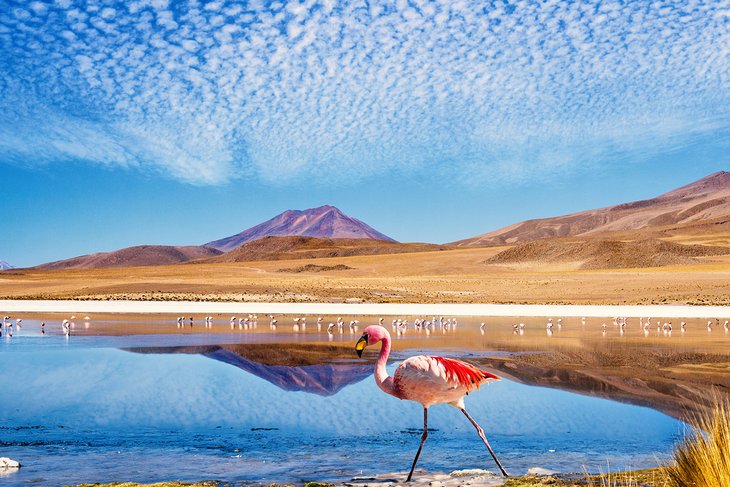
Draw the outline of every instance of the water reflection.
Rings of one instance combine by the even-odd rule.
[[[136,349],[139,353],[74,344],[68,348],[46,346],[63,337],[17,338],[19,347],[4,349],[13,365],[13,379],[0,388],[0,402],[6,407],[0,423],[0,455],[20,459],[25,465],[13,479],[21,484],[32,479],[45,485],[116,480],[157,481],[167,479],[197,480],[207,478],[262,481],[345,480],[355,475],[406,470],[418,444],[422,417],[419,405],[382,394],[372,380],[361,380],[371,372],[369,366],[343,363],[300,365],[266,364],[248,357],[229,344],[192,348]],[[468,396],[467,403],[474,417],[484,425],[492,444],[509,470],[518,473],[535,466],[563,471],[600,470],[609,459],[613,468],[649,467],[668,454],[682,424],[653,410],[503,380]],[[485,458],[473,454],[482,447],[471,426],[458,411],[445,405],[432,408],[429,424],[434,428],[422,458],[422,467],[433,472],[458,468],[492,467]],[[376,467],[363,458],[378,458]],[[144,458],[144,473],[137,467]],[[39,348],[27,342],[46,343]]]
[[[129,348],[128,351],[145,354],[196,354],[234,366],[269,382],[286,391],[300,391],[325,396],[334,395],[344,387],[359,382],[372,374],[372,366],[361,363],[333,363],[327,362],[301,366],[281,365],[270,365],[247,358],[255,348],[230,345],[221,346],[189,347],[179,347]],[[292,363],[307,359],[296,354],[302,350],[295,347],[270,345],[265,350],[281,361]],[[321,350],[322,355],[327,354],[328,350]],[[266,359],[271,360],[269,355]]]
[[[83,319],[89,326],[75,326],[75,316],[70,316],[69,327],[74,331],[63,344],[67,347],[141,347],[210,346],[272,343],[314,343],[351,346],[355,327],[379,322],[396,331],[393,335],[394,354],[427,348],[448,355],[475,357],[499,351],[516,352],[509,363],[481,363],[517,377],[529,384],[547,385],[586,393],[599,393],[614,399],[652,406],[677,417],[704,407],[711,386],[730,387],[730,377],[721,364],[730,362],[730,335],[724,333],[726,319],[682,319],[678,334],[671,319],[644,317],[582,318],[478,317],[454,319],[441,317],[308,316],[271,315],[267,316],[246,315],[231,317],[180,317],[180,321],[166,317],[136,316],[132,319]],[[30,339],[44,337],[31,347],[53,348],[59,345],[49,338],[64,334],[60,317],[45,317],[48,326],[41,327],[38,320],[26,319],[11,339],[6,333],[0,343],[0,350],[24,350]],[[532,354],[540,354],[541,364],[533,363]],[[16,323],[16,316],[7,323]]]

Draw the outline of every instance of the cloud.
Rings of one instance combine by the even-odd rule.
[[[73,160],[154,171],[192,184],[217,184],[244,176],[272,183],[313,179],[328,182],[396,172],[414,173],[436,171],[471,184],[524,179],[647,158],[698,143],[727,144],[730,127],[730,15],[721,2],[685,2],[679,5],[606,2],[455,2],[447,1],[357,2],[192,2],[171,4],[160,0],[105,4],[62,0],[13,5],[0,14],[0,161],[22,164],[50,164]]]

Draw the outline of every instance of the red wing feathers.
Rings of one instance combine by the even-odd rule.
[[[437,356],[432,357],[444,367],[448,379],[459,383],[469,390],[478,389],[482,382],[489,380],[501,380],[498,376],[481,370],[474,366],[465,362],[458,360]]]

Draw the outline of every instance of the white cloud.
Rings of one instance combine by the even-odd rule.
[[[257,177],[273,183],[314,177],[323,180],[365,177],[390,171],[436,171],[477,184],[491,179],[514,180],[645,158],[701,141],[727,145],[730,124],[730,19],[722,2],[691,2],[678,6],[607,1],[599,4],[525,1],[486,6],[471,2],[403,2],[396,7],[386,2],[308,2],[230,4],[222,1],[176,5],[173,11],[167,1],[155,0],[90,8],[86,3],[58,0],[54,4],[36,3],[0,14],[1,69],[0,74],[0,161],[50,163],[74,159],[157,171],[188,182],[214,184],[239,177]]]
[[[103,9],[102,9],[100,13],[101,17],[108,20],[113,18],[116,14],[116,10],[112,8],[108,7]]]

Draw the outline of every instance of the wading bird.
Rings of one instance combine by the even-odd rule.
[[[424,410],[424,424],[421,442],[413,462],[407,481],[410,481],[422,449],[428,435],[428,408],[435,404],[448,404],[457,408],[465,415],[475,428],[504,476],[508,476],[489,444],[483,430],[465,409],[464,396],[479,388],[481,384],[494,380],[500,380],[497,376],[481,370],[465,362],[437,356],[415,356],[407,359],[400,364],[395,371],[393,377],[388,376],[386,366],[391,347],[391,338],[389,332],[382,326],[374,325],[367,327],[355,346],[359,357],[366,346],[382,342],[381,349],[374,371],[375,382],[384,392],[397,398],[410,400],[420,403]]]

